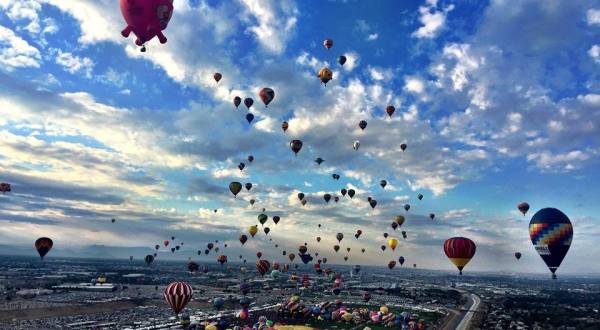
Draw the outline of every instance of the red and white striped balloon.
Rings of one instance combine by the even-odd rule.
[[[170,306],[176,314],[179,314],[191,299],[193,294],[192,287],[188,284],[184,282],[173,282],[166,287],[164,292],[164,296],[166,301]]]

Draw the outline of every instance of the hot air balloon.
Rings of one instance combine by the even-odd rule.
[[[409,211],[409,210],[411,206],[409,204],[405,204],[404,207],[405,211]]]
[[[336,203],[339,202],[339,198],[340,197],[336,196],[335,195],[334,200]]]
[[[222,266],[225,263],[227,263],[227,259],[228,259],[226,255],[220,255],[217,259],[217,260]]]
[[[367,126],[367,121],[365,120],[361,120],[358,125],[361,130],[364,130]]]
[[[347,190],[345,189],[341,189],[341,191],[340,191],[343,197],[344,196],[345,196],[347,192]]]
[[[476,251],[476,247],[475,243],[471,240],[467,238],[461,237],[454,237],[445,241],[444,246],[444,251],[447,256],[450,260],[459,270],[459,274],[462,275],[462,271],[464,267],[471,259],[474,255]]]
[[[300,245],[298,249],[300,254],[305,254],[307,251],[307,247],[304,245]]]
[[[280,217],[278,216],[273,216],[272,221],[273,219],[273,222],[277,225],[280,220]]]
[[[336,236],[336,240],[337,238],[338,242],[342,242],[341,241],[344,237],[343,233],[337,233]]]
[[[113,217],[111,220],[112,223],[115,223],[116,221],[115,217],[114,219]]]
[[[166,239],[163,243],[166,248],[169,244],[169,241],[167,240]]]
[[[254,205],[256,201],[255,199],[250,199],[249,201],[250,205]]]
[[[256,263],[256,268],[259,273],[264,276],[266,272],[270,269],[270,263],[266,260],[262,260],[258,259]]]
[[[385,180],[380,180],[380,183],[379,183],[382,188],[385,188],[387,185],[387,181]]]
[[[386,246],[385,245],[381,245],[380,247],[382,251],[385,251],[386,250]]]
[[[515,252],[515,257],[518,261],[521,257],[523,255],[519,252]]]
[[[332,71],[328,68],[327,67],[323,67],[319,70],[318,75],[318,77],[323,85],[326,85],[331,80],[332,80],[333,75]]]
[[[403,231],[401,232],[404,239],[408,238],[407,237],[406,231]]]
[[[241,97],[237,96],[235,96],[233,100],[233,102],[236,108],[238,108],[241,103],[242,100]]]
[[[122,15],[128,25],[121,31],[121,35],[127,39],[132,31],[137,37],[135,42],[137,46],[142,46],[141,51],[146,52],[145,44],[156,36],[162,44],[166,43],[167,39],[162,31],[166,29],[173,12],[173,0],[140,1],[120,0],[120,7]]]
[[[353,144],[353,148],[356,152],[358,150],[360,146],[360,142],[357,140],[356,141],[355,140]]]
[[[252,225],[254,226],[250,226],[248,230],[249,234],[253,237],[254,237],[258,230],[256,225]]]
[[[298,199],[301,201],[304,199],[305,195],[305,194],[300,192],[300,193],[297,194]]]
[[[265,227],[263,230],[266,236],[267,234],[268,236],[269,231],[270,233],[270,228],[269,227]]]
[[[334,180],[338,180],[340,179],[340,175],[335,173],[333,175],[332,173],[332,177]]]
[[[340,246],[338,245],[334,245],[334,247],[333,248],[335,252],[338,252],[340,248]]]
[[[244,185],[247,191],[249,191],[252,187],[253,186],[252,183],[245,183],[245,185]]]
[[[525,216],[528,211],[530,207],[530,205],[526,202],[521,202],[523,203],[519,203],[517,207],[518,207],[519,211]]]
[[[145,256],[144,260],[148,266],[149,265],[154,261],[154,256],[150,254],[149,254]]]
[[[235,197],[237,197],[237,194],[241,191],[242,187],[242,184],[239,182],[231,182],[229,185],[229,189],[234,196]]]
[[[293,262],[295,258],[295,254],[294,253],[290,253],[288,256],[289,260],[292,262]]]
[[[405,261],[405,258],[402,256],[400,256],[398,260],[401,266],[402,266]]]
[[[176,245],[175,249],[178,250],[180,250],[180,246],[178,245]]]
[[[407,144],[404,144],[404,143],[400,145],[401,150],[404,151],[407,149]]]
[[[245,98],[244,101],[244,103],[248,110],[251,108],[254,102],[252,98]]]
[[[395,238],[391,238],[390,240],[389,238],[387,242],[389,246],[392,250],[396,250],[394,249],[396,248],[398,244],[398,240]]]
[[[262,252],[258,251],[256,254],[256,255],[259,260],[262,256]]]
[[[164,296],[166,301],[170,306],[176,314],[179,314],[191,299],[193,294],[192,287],[188,284],[184,282],[173,282],[166,287],[164,292]]]
[[[207,243],[207,248],[210,250],[212,250],[214,246],[214,244],[212,243]]]
[[[552,278],[556,279],[556,271],[566,255],[572,242],[573,234],[573,227],[568,217],[562,212],[555,208],[544,208],[535,213],[530,221],[529,228],[529,232],[532,243],[537,251],[552,273]]]
[[[243,234],[239,236],[239,240],[243,246],[246,242],[247,242],[248,238],[246,235]]]
[[[369,201],[370,206],[374,209],[376,207],[377,203],[378,202],[374,199],[371,199],[370,203]]]
[[[257,216],[257,218],[258,220],[261,225],[265,225],[263,224],[268,220],[268,216],[266,214],[262,213]]]
[[[391,225],[391,227],[394,229],[392,230],[396,230],[398,228],[398,224],[396,222],[392,222]]]
[[[291,140],[289,144],[291,149],[297,157],[297,153],[302,149],[303,144],[301,140]]]
[[[323,197],[327,204],[330,200],[331,198],[331,195],[329,194],[324,194],[324,195]]]
[[[429,216],[431,220],[434,220],[435,216],[435,214],[434,213],[430,213]]]
[[[0,193],[1,191],[3,195],[4,194],[7,192],[11,192],[11,184],[3,182],[1,183],[0,184]]]
[[[388,105],[385,110],[389,117],[391,117],[395,111],[395,107],[391,105]]]
[[[358,229],[355,234],[355,237],[358,239],[362,234],[362,230]]]
[[[248,162],[251,162],[249,163],[253,162],[254,158],[254,156],[250,155],[247,157]]]
[[[388,262],[388,267],[390,270],[394,268],[396,265],[396,261],[393,260]]]
[[[383,232],[383,237],[387,239],[387,238],[389,235],[386,231],[384,234]]]
[[[213,77],[216,82],[219,83],[219,82],[222,78],[222,74],[218,72],[217,72],[215,73],[214,73]]]
[[[259,96],[265,105],[266,108],[270,102],[274,99],[275,95],[274,91],[270,88],[267,87],[263,88],[262,88],[259,93]]]
[[[287,121],[283,121],[281,127],[284,132],[286,132],[289,127],[289,123]]]
[[[342,66],[346,63],[347,59],[344,55],[342,55],[338,57],[337,62]]]
[[[245,167],[245,163],[241,162],[240,162],[238,166],[239,170],[242,171]]]
[[[348,260],[348,256],[344,256],[344,261],[347,261]]]
[[[418,199],[421,200],[423,199],[423,195],[419,193],[417,196]]]
[[[161,245],[156,244],[155,247],[156,250],[159,250],[160,246]]]
[[[323,44],[326,49],[330,49],[333,45],[333,40],[331,39],[325,39],[323,43]]]
[[[41,259],[43,260],[44,256],[50,251],[53,246],[53,242],[50,238],[44,237],[40,237],[42,238],[38,238],[35,242],[34,245]]]
[[[253,121],[255,117],[252,113],[247,113],[245,117],[249,124]]]
[[[307,202],[304,198],[302,201],[301,199],[301,203],[303,206],[306,205]]]
[[[362,248],[361,251],[363,253],[367,250],[364,248]]]
[[[313,257],[309,254],[301,254],[300,257],[303,263],[306,264],[307,264],[313,260]]]
[[[188,270],[192,273],[194,273],[198,271],[199,270],[199,266],[196,262],[190,261],[188,264]]]
[[[353,189],[349,189],[348,191],[348,195],[351,199],[353,198],[355,194],[355,190]]]

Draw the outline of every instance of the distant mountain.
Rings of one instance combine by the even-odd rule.
[[[127,247],[100,245],[91,245],[87,246],[73,246],[65,247],[55,246],[48,255],[49,258],[56,258],[54,257],[65,258],[73,257],[82,258],[111,259],[127,259],[132,256],[137,259],[142,258],[146,255],[155,252],[154,250],[146,247]],[[0,255],[31,256],[38,256],[34,247],[9,245],[0,244]],[[184,260],[191,255],[191,251],[179,251],[168,259],[179,259]],[[160,253],[167,253],[164,249]],[[172,255],[169,249],[168,254]]]

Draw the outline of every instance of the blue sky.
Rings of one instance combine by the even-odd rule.
[[[13,192],[0,197],[0,243],[29,245],[38,236],[52,236],[59,247],[99,244],[119,246],[152,246],[173,235],[185,242],[183,252],[173,258],[187,258],[211,240],[229,241],[228,255],[252,255],[259,249],[272,259],[282,257],[273,242],[290,252],[307,240],[309,250],[343,263],[331,248],[337,231],[347,235],[341,246],[352,246],[349,263],[383,265],[401,255],[425,268],[452,270],[441,249],[442,241],[453,236],[471,237],[479,249],[468,269],[539,272],[548,271],[529,242],[527,220],[515,209],[518,202],[527,201],[533,206],[529,216],[547,205],[563,210],[574,222],[575,240],[560,273],[600,273],[600,266],[588,262],[600,252],[598,245],[600,122],[600,6],[592,1],[551,2],[411,1],[175,1],[175,13],[165,33],[169,41],[163,46],[153,39],[144,53],[119,33],[125,26],[116,1],[0,0],[0,181],[13,183]],[[380,252],[384,232],[401,236],[388,225],[406,202],[412,204],[403,229],[409,233],[396,252]],[[281,215],[278,226],[270,222],[272,243],[261,233],[241,250],[236,238],[253,224],[264,206],[269,216]],[[231,102],[235,95],[254,98],[252,126],[246,123],[243,103],[237,111]],[[341,187],[357,189],[357,197],[326,205],[321,196],[325,193],[338,194]],[[254,188],[233,199],[227,188],[230,181],[253,182]],[[277,94],[267,110],[261,103],[257,91],[268,85]],[[323,65],[334,70],[334,79],[324,88],[315,75]],[[305,145],[296,158],[287,143],[298,137]],[[301,191],[308,195],[308,205],[301,206],[295,195]],[[388,103],[398,109],[390,120],[383,112]],[[321,44],[326,37],[334,39],[334,47],[327,51]],[[342,53],[349,61],[341,68],[335,61]],[[512,254],[521,250],[526,261],[517,263]],[[379,202],[373,211],[365,198],[371,196]],[[212,78],[214,71],[224,74],[218,86]],[[286,134],[279,127],[284,119],[291,124]],[[366,233],[358,241],[352,237],[357,228]],[[377,185],[382,178],[390,182],[384,191]],[[360,119],[369,123],[363,132],[357,126]],[[351,150],[354,140],[362,142],[359,151]],[[320,156],[326,161],[319,167],[312,160]],[[241,173],[236,167],[240,161],[248,165]],[[245,158],[252,153],[256,160],[250,165]],[[436,221],[426,220],[428,213],[436,213]],[[405,153],[399,150],[401,142],[409,144]],[[342,175],[338,182],[331,178],[332,172]],[[199,260],[214,261],[212,255]]]

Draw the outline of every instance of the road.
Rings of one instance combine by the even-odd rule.
[[[450,311],[454,314],[450,320],[444,325],[443,329],[448,330],[464,330],[469,329],[470,323],[472,318],[474,314],[478,310],[481,300],[477,295],[470,293],[464,292],[462,295],[470,300],[463,306],[460,311]]]

